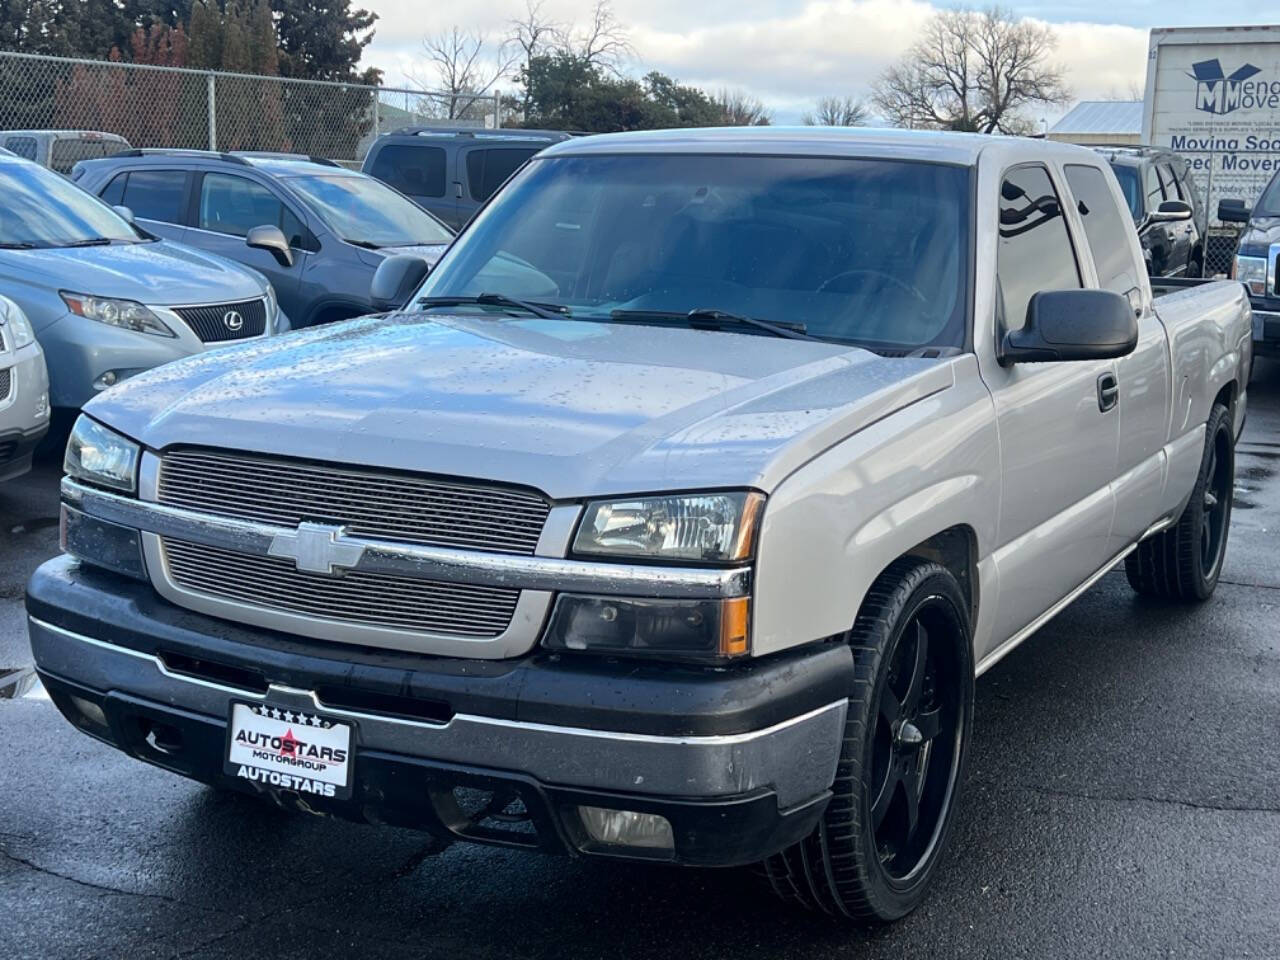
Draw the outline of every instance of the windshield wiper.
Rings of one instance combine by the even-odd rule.
[[[109,245],[114,242],[111,238],[103,237],[94,237],[78,240],[70,241],[60,245],[67,248]]]
[[[30,241],[15,241],[11,242],[0,242],[0,249],[36,249],[37,245]]]
[[[812,340],[817,339],[807,335],[805,324],[797,323],[768,321],[712,308],[696,308],[687,312],[650,310],[637,310],[615,309],[610,313],[611,319],[625,321],[664,320],[686,320],[693,328],[721,330],[728,326],[743,326],[764,331],[778,337],[793,339]]]
[[[363,240],[359,240],[348,238],[343,238],[343,241],[349,244],[366,249],[377,250],[382,249],[382,245]]]
[[[424,308],[470,305],[494,306],[520,309],[537,316],[548,319],[562,319],[569,315],[569,309],[563,305],[528,301],[496,293],[483,293],[476,296],[441,296],[420,298],[416,303]]]

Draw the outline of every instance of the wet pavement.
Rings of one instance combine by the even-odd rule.
[[[973,751],[952,850],[924,907],[896,926],[864,934],[778,905],[749,871],[688,871],[572,860],[433,841],[423,835],[284,814],[242,798],[224,796],[124,757],[72,730],[31,682],[20,592],[30,569],[56,551],[56,469],[0,486],[0,723],[0,958],[441,957],[851,957],[1275,957],[1280,951],[1280,472],[1280,364],[1260,362],[1251,391],[1251,415],[1239,452],[1236,509],[1223,583],[1211,602],[1189,611],[1138,601],[1115,571],[978,682]]]

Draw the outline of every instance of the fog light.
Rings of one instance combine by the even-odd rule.
[[[116,371],[107,371],[98,377],[93,383],[93,389],[99,391],[104,390],[116,384],[121,378]]]
[[[104,713],[99,705],[75,695],[70,695],[70,700],[82,717],[91,724],[99,727],[106,728],[108,724]]]
[[[674,840],[671,825],[668,820],[660,815],[587,806],[580,806],[578,810],[585,831],[593,841],[603,844],[655,850],[674,851]]]

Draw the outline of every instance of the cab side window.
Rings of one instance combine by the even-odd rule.
[[[1156,211],[1165,198],[1163,185],[1160,181],[1157,169],[1154,164],[1145,166],[1146,200],[1146,209],[1148,213]]]
[[[1101,288],[1126,295],[1140,284],[1135,261],[1128,241],[1132,228],[1121,215],[1102,170],[1092,166],[1072,164],[1065,167],[1067,184],[1081,218]]]
[[[254,226],[273,225],[281,229],[291,246],[302,247],[304,230],[298,218],[267,188],[256,182],[239,176],[208,172],[203,178],[200,189],[198,226],[203,229],[235,236],[246,236]]]
[[[1004,330],[1020,329],[1024,324],[1030,299],[1036,292],[1080,288],[1081,279],[1060,201],[1046,169],[1038,164],[1016,167],[1005,175],[1000,194],[997,276]]]

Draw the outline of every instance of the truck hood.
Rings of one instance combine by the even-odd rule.
[[[154,306],[186,305],[243,300],[263,295],[266,281],[247,269],[222,258],[167,241],[88,247],[0,251],[0,276],[10,275],[21,282],[98,296],[135,300]]]
[[[1239,239],[1239,253],[1242,255],[1264,257],[1268,255],[1270,244],[1280,242],[1280,217],[1265,217],[1260,215],[1250,220]]]
[[[195,445],[530,485],[557,499],[690,488],[749,486],[768,491],[794,469],[866,424],[953,384],[953,368],[946,360],[890,359],[840,345],[724,332],[578,321],[401,314],[360,319],[194,356],[131,379],[92,400],[85,412],[153,449]]]

